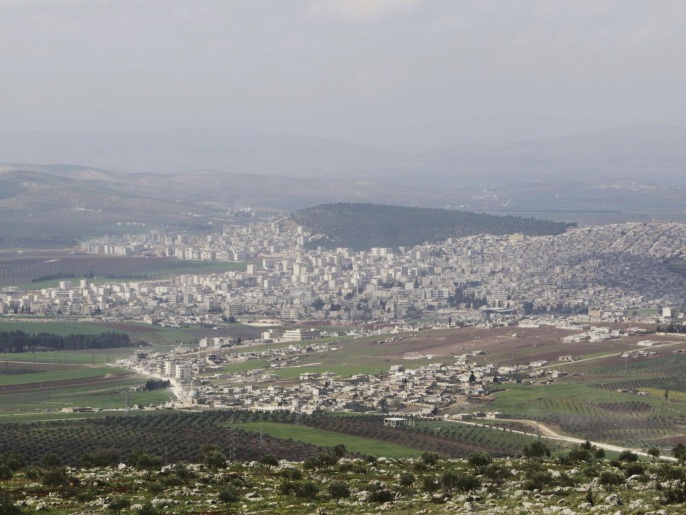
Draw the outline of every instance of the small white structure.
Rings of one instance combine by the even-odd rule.
[[[396,427],[409,426],[413,425],[411,420],[406,418],[398,417],[385,417],[384,420],[384,426],[396,428]]]

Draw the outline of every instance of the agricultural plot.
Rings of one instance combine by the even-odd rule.
[[[0,260],[0,286],[16,286],[28,289],[35,289],[49,287],[56,287],[60,279],[71,279],[92,278],[97,282],[130,281],[146,279],[163,279],[175,274],[186,273],[202,274],[244,269],[244,265],[240,263],[228,263],[197,261],[186,261],[167,258],[150,258],[86,255],[53,252],[49,253],[6,256]]]
[[[434,427],[396,429],[384,427],[382,417],[352,417],[302,416],[300,426],[295,425],[294,415],[287,413],[263,413],[220,411],[208,411],[199,413],[165,413],[157,412],[153,415],[136,415],[36,423],[0,423],[0,446],[24,455],[29,462],[35,464],[47,453],[54,453],[66,464],[77,465],[83,454],[105,449],[116,449],[122,460],[135,450],[145,450],[164,457],[167,462],[196,461],[202,444],[216,444],[228,455],[233,446],[238,460],[247,461],[256,460],[266,454],[272,454],[278,458],[300,461],[319,453],[333,442],[351,445],[350,451],[380,455],[394,453],[399,456],[416,456],[427,450],[434,451],[444,456],[465,456],[477,450],[492,451],[495,456],[520,454],[520,444],[530,443],[533,439],[519,435],[506,444],[510,435],[504,432],[485,428],[459,428],[436,431]],[[260,437],[260,426],[265,430]]]
[[[618,355],[552,367],[568,372],[570,376],[556,380],[554,384],[525,384],[504,386],[505,391],[495,394],[488,408],[500,410],[509,417],[541,421],[573,436],[638,448],[642,448],[654,444],[660,445],[670,438],[685,433],[684,418],[686,414],[686,386],[683,377],[686,356],[672,354],[673,347],[658,349],[658,357],[638,359],[620,359]],[[665,391],[672,391],[678,396],[671,399],[665,398]]]
[[[475,452],[484,451],[496,456],[512,456],[520,453],[523,446],[531,442],[533,437],[498,430],[485,427],[457,425],[445,426],[431,426],[420,424],[415,427],[391,428],[383,426],[383,416],[363,415],[352,417],[310,417],[301,421],[306,426],[367,438],[371,438],[391,442],[415,449],[429,450],[448,457],[463,457]]]
[[[249,422],[237,426],[243,430],[266,434],[281,439],[290,439],[324,447],[332,447],[339,444],[344,444],[347,450],[354,453],[378,455],[393,458],[415,458],[420,456],[422,451],[405,447],[381,440],[352,436],[333,431],[324,430],[298,425],[270,422]]]
[[[24,413],[32,411],[46,412],[70,407],[117,408],[123,409],[128,405],[159,403],[168,401],[172,395],[169,391],[147,392],[129,392],[130,387],[142,385],[146,380],[126,370],[108,366],[104,367],[76,365],[56,365],[44,363],[36,364],[29,363],[25,364],[5,362],[1,368],[5,370],[15,370],[21,373],[7,374],[0,374],[0,411],[4,414]]]

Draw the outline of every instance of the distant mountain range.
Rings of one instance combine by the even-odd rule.
[[[597,180],[599,172],[605,179],[651,181],[662,183],[679,183],[686,168],[686,128],[670,126],[645,126],[613,129],[557,138],[499,144],[459,145],[434,149],[417,154],[404,154],[358,144],[318,137],[289,135],[245,130],[173,130],[135,133],[77,132],[56,133],[44,132],[0,133],[0,163],[30,163],[76,165],[130,173],[156,173],[175,174],[202,170],[275,176],[329,178],[342,176],[372,178],[393,176],[412,181],[431,181],[444,184],[459,181],[474,184],[490,180],[519,182],[527,180],[567,180],[572,173],[577,180]]]
[[[0,134],[0,163],[0,189],[0,246],[23,246],[36,239],[60,245],[91,235],[106,233],[130,223],[148,223],[147,227],[189,227],[225,221],[228,209],[247,207],[279,210],[283,213],[327,203],[355,202],[452,209],[587,223],[602,223],[653,219],[686,221],[686,129],[675,127],[642,127],[598,132],[562,138],[497,145],[472,145],[448,147],[413,156],[319,138],[305,138],[248,131],[172,131],[136,134],[85,133],[81,134],[22,133]]]

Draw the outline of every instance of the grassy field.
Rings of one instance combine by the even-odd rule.
[[[394,458],[408,458],[421,456],[421,451],[377,440],[359,437],[314,428],[271,422],[248,422],[236,426],[241,429],[259,433],[261,429],[268,435],[282,439],[291,439],[319,446],[332,447],[338,444],[344,444],[349,451],[362,454],[369,454]]]
[[[61,335],[63,336],[75,334],[100,334],[107,331],[114,331],[112,329],[96,323],[49,319],[44,318],[33,321],[9,317],[0,317],[0,331],[21,331],[31,334],[45,333]]]
[[[61,369],[57,368],[53,368],[47,371],[40,373],[13,375],[0,375],[0,392],[5,387],[13,385],[42,384],[52,381],[64,381],[87,378],[92,378],[117,374],[128,374],[129,370],[112,367],[82,367],[66,366]]]
[[[241,324],[232,324],[228,327],[216,330],[209,328],[194,326],[190,326],[186,328],[175,328],[132,322],[105,322],[81,321],[77,319],[31,318],[15,316],[0,316],[0,331],[15,331],[19,330],[30,334],[47,333],[60,335],[81,334],[100,334],[104,332],[126,332],[133,341],[142,340],[154,345],[185,344],[196,342],[202,337],[211,336],[226,336],[245,339],[259,337],[260,329]]]
[[[58,252],[0,255],[0,286],[14,286],[26,290],[58,287],[59,280],[70,280],[77,286],[80,278],[89,277],[93,284],[109,284],[123,282],[135,282],[148,279],[161,280],[180,274],[206,274],[245,270],[245,263],[176,260],[165,258],[139,258],[99,255],[89,255]]]

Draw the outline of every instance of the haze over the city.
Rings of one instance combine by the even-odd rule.
[[[680,96],[686,88],[686,71],[678,63],[686,48],[686,3],[679,0],[542,0],[458,2],[418,0],[347,0],[161,1],[0,0],[0,57],[4,67],[0,84],[0,131],[6,133],[29,131],[121,132],[226,128],[323,137],[404,152],[418,152],[447,145],[523,141],[627,126],[686,125],[686,110]],[[23,155],[0,155],[2,160]],[[75,154],[72,164],[83,164]]]

